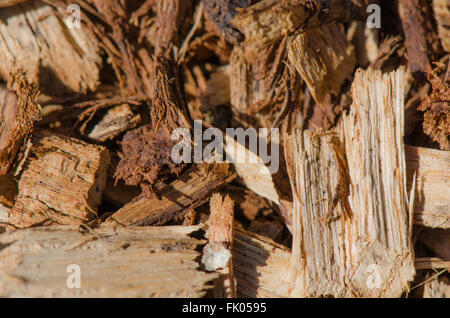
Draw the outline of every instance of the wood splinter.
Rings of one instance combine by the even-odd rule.
[[[209,243],[204,247],[202,261],[207,271],[216,271],[220,274],[216,282],[216,287],[213,292],[215,297],[228,298],[232,298],[236,297],[236,281],[234,277],[233,270],[232,255],[231,251],[233,244],[233,229],[234,207],[234,201],[228,196],[223,196],[218,193],[214,193],[211,198],[210,203],[210,207],[211,213],[209,219]]]

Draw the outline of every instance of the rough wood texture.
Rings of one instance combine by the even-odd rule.
[[[89,221],[97,216],[97,208],[101,201],[101,197],[106,181],[106,173],[110,160],[109,151],[104,147],[87,144],[79,140],[43,133],[33,138],[31,150],[19,183],[19,194],[11,213],[11,223],[18,227],[28,227],[49,221],[61,224],[77,224]]]
[[[103,142],[110,140],[118,136],[118,135],[135,127],[141,122],[141,118],[139,114],[138,115],[134,115],[129,105],[127,104],[123,104],[110,109],[103,118],[94,128],[89,134],[88,137],[96,141]]]
[[[408,178],[408,189],[411,189],[415,177],[414,219],[414,223],[430,227],[435,227],[450,228],[450,152],[411,146],[406,145],[405,147]]]
[[[263,47],[295,32],[303,32],[316,27],[332,22],[344,22],[353,17],[361,18],[366,15],[366,11],[367,1],[339,0],[324,1],[314,0],[287,0],[283,1],[271,0],[265,0],[243,10],[236,16],[231,21],[245,37],[245,46],[257,53],[259,48]]]
[[[39,85],[40,90],[57,94],[69,91],[82,93],[96,89],[99,83],[99,72],[102,61],[98,45],[94,35],[85,27],[68,27],[65,11],[61,16],[50,6],[45,5],[40,1],[28,1],[28,2],[6,8],[0,9],[0,19],[6,23],[0,23],[0,34],[2,38],[0,45],[0,59],[3,61],[0,66],[0,76],[4,79],[8,79],[11,71],[19,69],[25,70],[30,80]]]
[[[441,43],[445,51],[450,52],[450,4],[448,0],[433,0],[433,6],[435,18],[438,25],[438,30]]]
[[[7,297],[202,297],[211,286],[207,283],[217,277],[215,273],[208,274],[198,270],[199,265],[196,259],[200,254],[195,250],[203,241],[188,237],[190,233],[198,230],[198,226],[188,227],[173,226],[169,227],[153,227],[126,229],[121,227],[97,229],[82,234],[73,228],[60,227],[44,227],[22,230],[0,235],[0,297]],[[68,288],[66,283],[74,273],[68,272],[68,267],[72,264],[78,265],[80,270],[80,288]]]
[[[233,230],[234,208],[234,201],[228,196],[223,196],[219,193],[214,193],[210,200],[210,210],[208,234],[209,243],[204,247],[203,252],[202,261],[207,271],[218,271],[219,277],[215,283],[215,288],[213,292],[213,297],[228,298],[236,298],[236,282],[234,277],[232,256],[231,251],[233,244],[234,231]]]
[[[233,180],[234,175],[230,170],[228,164],[199,164],[191,168],[183,174],[176,181],[162,189],[159,194],[160,198],[155,196],[151,199],[140,196],[112,215],[108,220],[114,222],[128,226],[135,226],[153,224],[160,224],[172,219],[180,217],[189,207],[196,207],[205,201],[210,193],[221,186]]]
[[[340,26],[336,24],[329,24],[307,31],[296,36],[289,48],[289,60],[295,67],[303,79],[307,84],[310,91],[316,102],[322,105],[327,94],[335,96],[340,96],[341,88],[345,80],[351,79],[356,63],[355,50],[353,45],[348,42],[344,32]]]
[[[291,172],[294,197],[292,271],[292,296],[305,296],[314,297],[330,295],[338,297],[399,297],[408,287],[408,283],[415,275],[411,239],[411,228],[406,189],[406,174],[403,139],[403,114],[404,110],[403,91],[403,69],[383,76],[381,72],[370,69],[366,72],[358,71],[352,88],[353,102],[350,114],[344,117],[340,138],[334,133],[313,134],[307,131],[293,137],[293,154],[288,154],[293,160],[295,170]]]
[[[290,250],[284,246],[276,243],[269,239],[235,227],[235,232],[233,250],[233,260],[234,272],[237,280],[238,292],[238,297],[277,297],[289,297],[288,286],[288,271],[290,259]]]
[[[6,7],[10,6],[15,5],[22,2],[29,1],[27,0],[0,0],[0,7]]]
[[[36,99],[38,95],[38,91],[36,87],[28,82],[25,78],[25,74],[20,72],[12,77],[6,90],[3,97],[3,101],[0,107],[0,176],[7,173],[15,161],[19,151],[29,140],[32,129],[35,121],[41,118],[41,110],[40,106],[36,104]]]

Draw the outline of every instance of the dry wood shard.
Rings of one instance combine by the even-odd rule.
[[[11,213],[10,221],[17,227],[28,227],[48,221],[63,224],[78,224],[92,220],[97,216],[97,208],[101,201],[101,197],[106,181],[106,173],[110,160],[109,150],[100,146],[90,145],[78,140],[69,138],[49,135],[43,133],[33,138],[30,154],[25,164],[25,168],[19,183],[19,194]]]
[[[36,99],[38,95],[38,91],[35,85],[30,84],[26,79],[24,73],[20,72],[13,76],[4,94],[2,104],[0,107],[0,175],[5,175],[9,170],[15,161],[20,149],[28,142],[35,121],[41,118],[41,110],[40,106],[36,104]],[[19,153],[19,158],[23,155]]]
[[[352,77],[356,62],[355,51],[353,45],[347,42],[346,36],[340,26],[336,24],[329,24],[297,35],[289,47],[289,60],[295,67],[303,79],[307,84],[310,91],[317,103],[323,104],[327,94],[335,96],[339,96],[344,81]]]
[[[94,91],[99,85],[99,72],[102,62],[98,45],[94,36],[86,27],[70,27],[64,13],[60,16],[52,7],[44,4],[40,1],[29,1],[22,4],[0,9],[0,19],[6,23],[0,23],[0,34],[2,38],[0,45],[0,58],[3,62],[0,66],[0,76],[4,79],[8,79],[11,72],[21,69],[25,70],[32,82],[38,84],[41,90],[57,94],[68,91],[85,93],[89,90]]]
[[[444,49],[448,52],[450,52],[450,3],[446,0],[433,0],[433,7],[436,21],[438,25],[438,30],[442,45]]]
[[[405,146],[408,179],[408,189],[411,188],[415,178],[414,220],[415,223],[425,226],[432,227],[450,228],[450,152],[411,146]]]
[[[339,139],[334,133],[313,134],[307,131],[293,137],[294,153],[289,155],[293,158],[294,166],[292,185],[294,194],[292,272],[291,296],[382,297],[399,297],[407,288],[415,273],[411,240],[411,228],[406,187],[406,174],[403,139],[403,116],[404,108],[403,93],[404,71],[400,70],[386,75],[370,69],[366,72],[358,71],[352,88],[353,104],[350,114],[344,117]]]
[[[152,198],[139,197],[125,206],[114,214],[109,218],[110,222],[116,222],[128,226],[135,226],[153,224],[160,224],[172,219],[180,217],[189,207],[195,207],[207,200],[210,193],[221,186],[232,181],[234,175],[229,168],[229,164],[201,164],[194,166],[181,175],[179,178],[161,190],[159,194],[160,198],[155,196]]]
[[[264,47],[275,42],[285,36],[291,35],[295,32],[301,32],[332,22],[344,22],[353,17],[361,18],[366,15],[366,11],[367,1],[339,0],[326,1],[312,0],[286,0],[282,1],[272,0],[265,0],[243,10],[236,16],[231,21],[245,37],[245,45],[256,54],[259,48]]]
[[[72,227],[57,226],[18,230],[13,233],[0,235],[0,297],[178,297],[202,297],[212,286],[211,281],[218,277],[215,273],[205,273],[198,270],[199,266],[197,259],[200,254],[195,250],[203,241],[189,237],[190,233],[198,230],[199,226],[187,227],[172,226],[168,227],[153,227],[126,229],[120,227],[95,229],[91,232],[82,234]],[[69,279],[79,271],[80,276],[80,288],[69,288],[68,283],[77,283]]]
[[[211,213],[209,217],[209,228],[208,237],[209,243],[204,247],[203,251],[202,262],[206,270],[211,271],[217,271],[219,275],[214,292],[214,297],[227,298],[236,298],[236,283],[233,271],[233,264],[231,250],[233,245],[234,233],[233,229],[234,209],[234,201],[228,196],[223,196],[219,193],[214,193],[210,200],[210,207]]]

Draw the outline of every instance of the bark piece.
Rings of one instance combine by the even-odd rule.
[[[124,180],[127,185],[137,185],[141,186],[144,195],[150,198],[153,196],[155,191],[163,186],[172,179],[180,176],[187,164],[176,164],[172,158],[172,150],[177,143],[171,140],[166,130],[162,129],[156,130],[150,125],[144,125],[135,130],[128,132],[124,137],[121,143],[122,149],[121,158],[114,175],[116,178]]]
[[[189,169],[176,180],[169,185],[163,188],[159,193],[160,198],[155,196],[148,198],[141,196],[128,204],[107,219],[111,222],[115,222],[128,226],[134,226],[154,224],[160,224],[172,219],[179,217],[189,208],[194,208],[207,200],[210,193],[221,186],[232,181],[234,175],[229,169],[229,164],[199,164]]]
[[[403,140],[404,92],[403,83],[404,71],[400,70],[383,76],[380,71],[369,70],[365,72],[358,71],[352,87],[353,105],[349,115],[345,116],[339,134],[331,132],[313,134],[307,131],[292,138],[294,154],[289,154],[294,163],[294,169],[291,173],[294,198],[293,229],[293,246],[291,270],[292,296],[379,297],[399,297],[408,287],[408,282],[413,279],[415,273],[411,237],[411,228],[406,187],[406,172]]]
[[[328,24],[297,35],[289,47],[289,60],[295,67],[303,79],[307,84],[310,92],[318,104],[323,105],[327,94],[339,97],[344,80],[348,80],[352,77],[356,62],[355,51],[353,45],[348,42],[344,33],[338,24]]]
[[[64,13],[61,17],[54,8],[39,1],[28,1],[28,2],[6,8],[0,9],[0,19],[6,23],[0,24],[0,33],[3,40],[0,43],[0,58],[3,62],[0,67],[0,76],[4,79],[8,79],[11,72],[22,68],[27,74],[30,81],[38,85],[42,91],[57,95],[66,92],[77,92],[84,93],[89,90],[94,91],[99,85],[99,72],[102,62],[98,45],[94,36],[86,27],[70,27]]]
[[[17,195],[18,190],[17,187],[17,183],[10,174],[6,176],[0,176],[0,204],[1,204],[8,207],[12,207],[14,204],[15,199]]]
[[[31,150],[19,183],[19,194],[11,213],[11,223],[18,227],[29,227],[49,221],[61,224],[78,224],[90,221],[97,216],[97,208],[101,201],[102,192],[105,186],[107,169],[110,161],[110,156],[107,148],[87,144],[79,140],[43,133],[33,138]]]
[[[239,8],[247,8],[250,4],[251,0],[201,0],[204,4],[205,12],[206,16],[212,21],[216,23],[221,33],[225,38],[228,41],[232,43],[242,40],[242,34],[231,24],[230,20],[238,13],[237,10]]]
[[[199,264],[196,258],[200,255],[195,249],[204,242],[188,236],[199,227],[153,227],[126,229],[122,228],[100,228],[84,234],[71,227],[56,226],[19,230],[13,233],[0,235],[0,243],[2,247],[0,254],[0,296],[5,297],[85,297],[90,298],[115,297],[202,297],[212,286],[209,282],[216,278],[217,274],[198,271]],[[77,281],[75,275],[80,274],[80,288],[68,288]]]
[[[20,72],[13,76],[4,94],[2,104],[0,108],[0,176],[7,174],[18,154],[19,150],[27,144],[35,121],[41,118],[41,110],[40,106],[36,104],[36,99],[38,95],[37,88],[26,80],[24,73]]]
[[[210,209],[208,238],[209,242],[203,249],[202,263],[207,271],[216,271],[220,274],[216,282],[216,287],[214,290],[214,297],[227,298],[236,298],[236,282],[234,277],[232,256],[231,251],[233,244],[234,235],[233,230],[234,208],[234,201],[228,196],[223,196],[219,193],[214,193],[210,200]]]
[[[0,7],[6,7],[10,6],[15,5],[22,2],[29,1],[27,0],[0,0]]]
[[[110,140],[116,137],[120,134],[135,127],[140,123],[141,119],[140,115],[134,115],[129,105],[127,104],[123,104],[113,108],[109,110],[103,118],[94,128],[88,135],[92,140],[103,142]]]
[[[414,222],[417,224],[430,227],[450,228],[450,152],[411,146],[406,145],[405,149],[408,178],[408,189],[410,189],[415,180],[414,213]]]
[[[255,53],[256,55],[259,49],[275,42],[285,36],[298,32],[303,32],[316,27],[332,22],[344,22],[348,21],[352,18],[363,18],[366,14],[367,1],[337,0],[328,1],[310,0],[287,0],[283,1],[271,0],[265,0],[243,10],[236,16],[231,21],[245,37],[245,46]]]
[[[435,18],[438,26],[438,30],[441,42],[443,47],[446,52],[450,52],[450,3],[446,0],[433,0],[433,6]]]
[[[424,99],[418,109],[419,110],[425,112],[423,124],[424,132],[431,137],[433,141],[437,142],[442,150],[450,150],[450,90],[449,83],[442,80],[441,79],[429,65],[426,66],[427,80],[432,84],[432,93]]]

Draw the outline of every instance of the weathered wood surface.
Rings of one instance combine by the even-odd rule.
[[[105,186],[106,174],[110,160],[109,151],[104,147],[93,145],[74,139],[47,134],[43,132],[33,138],[30,153],[24,165],[25,169],[20,178],[18,197],[11,212],[10,222],[19,227],[27,227],[44,223],[48,221],[63,224],[77,224],[89,221],[97,217],[97,207],[101,202],[102,192]]]
[[[89,90],[93,91],[99,86],[99,75],[102,62],[99,47],[94,35],[85,27],[72,27],[67,23],[73,19],[66,19],[66,11],[59,15],[55,9],[39,1],[34,0],[17,5],[0,9],[0,19],[6,23],[0,23],[0,34],[2,38],[0,45],[0,59],[3,61],[0,66],[0,77],[7,80],[12,72],[22,69],[27,73],[28,77],[33,83],[38,84],[40,89],[58,95],[64,92],[79,92],[84,93]]]
[[[7,88],[4,93],[2,103],[0,106],[0,176],[6,174],[12,166],[17,157],[22,157],[22,154],[18,152],[26,145],[29,140],[33,128],[34,122],[41,118],[41,108],[36,102],[38,95],[37,87],[27,81],[23,72],[19,72],[16,74],[12,75]]]
[[[234,201],[228,195],[223,196],[219,193],[215,193],[211,196],[210,203],[210,214],[208,222],[208,243],[203,250],[202,262],[206,270],[211,271],[218,271],[219,277],[215,283],[215,288],[213,292],[213,297],[228,298],[236,298],[236,281],[234,275],[231,249],[233,248],[234,232],[233,228],[234,212]]]
[[[194,208],[207,200],[210,193],[218,188],[234,179],[234,175],[231,171],[228,164],[207,164],[203,163],[192,167],[171,184],[162,189],[159,194],[160,198],[156,196],[152,198],[139,197],[127,204],[121,209],[108,218],[109,222],[116,222],[128,226],[135,226],[153,224],[160,224],[172,219],[181,217],[188,208]]]
[[[434,11],[435,19],[437,23],[438,27],[439,36],[443,47],[446,52],[450,52],[450,3],[446,0],[433,0],[433,7]]]
[[[196,226],[151,227],[127,229],[121,227],[95,229],[82,234],[72,227],[57,226],[18,230],[12,233],[0,234],[0,297],[7,297],[182,297],[202,297],[212,286],[211,281],[218,277],[215,273],[199,272],[198,255],[196,248],[205,242],[188,236],[200,228]],[[78,272],[68,266],[73,265],[79,266],[80,288],[72,288],[78,281],[72,276]]]
[[[322,105],[327,95],[339,96],[341,92],[341,88],[345,80],[351,79],[356,65],[355,49],[353,45],[347,41],[346,35],[340,25],[334,24],[329,24],[296,35],[289,48],[289,60],[295,67],[300,74],[302,78],[307,84],[310,91],[316,102]]]
[[[450,151],[443,151],[405,145],[405,149],[408,179],[408,189],[411,189],[415,177],[414,215],[414,222],[417,224],[432,227],[450,228]]]
[[[353,103],[350,114],[344,117],[340,132],[319,133],[301,132],[293,137],[293,146],[287,156],[293,161],[292,184],[294,194],[292,272],[292,296],[311,297],[331,295],[337,297],[399,297],[407,288],[415,273],[411,237],[411,219],[406,188],[406,172],[403,139],[403,118],[404,106],[403,69],[383,76],[381,72],[370,69],[364,72],[358,71],[352,87]]]

